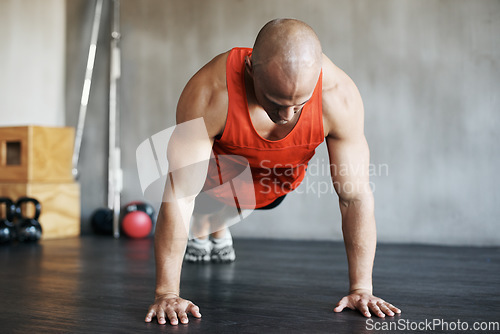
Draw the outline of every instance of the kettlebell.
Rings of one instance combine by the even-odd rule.
[[[17,239],[22,242],[37,242],[41,238],[42,232],[42,227],[38,221],[41,211],[41,205],[38,200],[28,197],[22,197],[17,200],[16,204],[17,214],[20,221],[16,224],[17,234]],[[26,203],[31,203],[34,205],[35,213],[33,218],[26,217],[23,212],[22,205]]]
[[[13,201],[9,198],[5,197],[0,197],[0,204],[5,204],[5,218],[0,218],[0,244],[5,244],[15,240],[16,236],[16,233],[13,221],[14,221],[16,210],[16,206]]]

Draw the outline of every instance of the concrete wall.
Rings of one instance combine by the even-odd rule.
[[[204,0],[122,0],[122,44],[123,60],[121,97],[122,113],[121,129],[125,185],[123,201],[142,199],[135,163],[135,149],[146,138],[174,124],[176,102],[185,83],[204,64],[214,56],[235,46],[251,46],[260,27],[274,17],[294,17],[304,20],[315,29],[323,43],[324,52],[354,79],[363,96],[366,112],[366,135],[370,144],[379,241],[389,242],[479,245],[500,245],[500,235],[497,231],[500,213],[499,178],[500,158],[498,154],[500,111],[499,89],[500,85],[500,1],[424,0],[314,0],[310,1],[288,0]],[[232,229],[234,236],[305,239],[341,239],[337,197],[331,190],[328,173],[320,168],[307,178],[304,184],[275,210],[256,213]],[[108,46],[108,31],[102,31],[102,47],[98,52],[96,77],[89,108],[89,117],[82,151],[83,231],[89,232],[88,217],[95,208],[105,204],[106,164],[106,129]],[[75,124],[89,38],[92,13],[92,1],[67,1],[67,119],[69,125]],[[311,162],[319,167],[327,163],[324,144]]]
[[[23,125],[30,124],[52,126],[62,126],[65,122],[64,100],[65,64],[65,8],[66,2],[62,0],[0,0],[0,7],[0,117],[0,126]]]

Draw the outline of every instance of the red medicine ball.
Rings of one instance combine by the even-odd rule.
[[[146,213],[142,211],[134,211],[125,215],[121,223],[123,232],[128,236],[132,238],[143,238],[147,236],[151,233],[152,228],[152,224],[150,216]]]

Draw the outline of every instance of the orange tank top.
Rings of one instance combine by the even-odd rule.
[[[245,56],[250,55],[253,50],[249,48],[234,48],[229,52],[226,68],[226,75],[228,95],[228,112],[224,131],[220,138],[216,138],[213,145],[214,163],[210,164],[205,189],[210,189],[209,194],[223,202],[244,209],[251,209],[263,207],[298,187],[304,178],[308,162],[314,155],[316,147],[322,143],[324,139],[322,112],[322,76],[321,74],[311,98],[304,106],[296,124],[289,134],[279,140],[274,141],[268,140],[259,135],[252,123],[249,112],[246,94],[244,78],[245,67],[244,62]],[[220,185],[236,179],[248,165],[251,172],[252,182],[232,182],[231,186],[225,187]]]

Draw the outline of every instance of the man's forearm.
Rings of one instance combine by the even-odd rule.
[[[156,272],[156,288],[155,293],[157,296],[169,293],[179,294],[180,280],[183,258],[188,236],[188,231],[186,225],[183,221],[181,210],[186,210],[185,206],[179,205],[179,202],[164,202],[160,209],[155,234],[155,250]]]
[[[350,291],[364,289],[372,293],[372,275],[373,265],[376,247],[376,230],[374,214],[373,194],[369,193],[361,198],[349,201],[340,201],[340,207],[342,215],[342,227],[348,262],[350,287]]]

